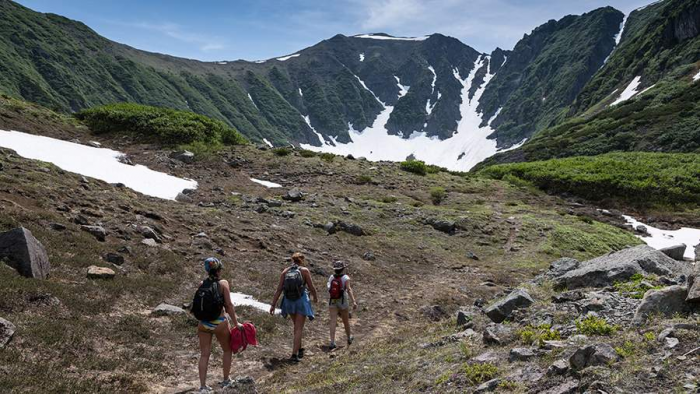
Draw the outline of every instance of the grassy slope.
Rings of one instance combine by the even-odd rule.
[[[370,352],[377,340],[389,337],[401,340],[386,349],[390,358],[403,353],[391,350],[411,348],[412,340],[404,342],[394,330],[418,330],[425,325],[415,312],[421,305],[439,303],[450,310],[490,296],[497,290],[476,285],[488,277],[501,286],[510,286],[562,255],[584,258],[640,242],[629,233],[608,225],[566,214],[566,206],[554,198],[500,181],[438,173],[422,177],[400,170],[396,164],[380,164],[339,158],[327,161],[317,157],[279,156],[247,146],[233,147],[195,165],[175,164],[153,145],[125,145],[118,136],[92,134],[39,107],[14,105],[0,105],[0,127],[70,138],[93,139],[129,154],[135,162],[201,182],[193,204],[180,204],[146,197],[93,180],[84,186],[78,177],[49,165],[28,161],[6,152],[0,153],[0,231],[22,224],[32,230],[47,248],[52,262],[51,277],[46,281],[27,280],[0,266],[0,314],[18,326],[14,339],[1,355],[0,386],[19,392],[47,391],[116,392],[185,388],[195,386],[196,338],[191,320],[147,317],[151,308],[163,301],[177,305],[189,299],[201,273],[197,261],[219,246],[225,250],[226,278],[233,278],[233,288],[266,300],[271,297],[278,271],[291,250],[303,250],[315,265],[314,281],[322,283],[328,262],[338,258],[349,261],[362,308],[354,318],[359,353]],[[273,367],[273,374],[261,366],[288,355],[290,327],[284,322],[244,308],[240,314],[258,324],[264,345],[236,361],[236,373],[253,375],[264,392],[276,390],[282,381],[297,386],[306,375],[298,372],[308,364],[325,369],[327,358],[316,346],[325,343],[327,315],[320,307],[316,323],[308,325],[307,345],[312,351],[301,367]],[[278,198],[282,192],[250,183],[249,175],[300,187],[310,196],[304,202],[256,214],[255,197]],[[125,245],[133,249],[113,282],[85,280],[85,267],[93,264],[108,266],[100,257]],[[362,225],[371,235],[357,238],[343,233],[330,236],[306,223],[324,223],[332,218]],[[396,380],[363,381],[357,388],[414,388],[414,374],[386,374]],[[104,225],[110,234],[106,243],[99,243],[71,221],[79,214]],[[162,248],[146,248],[133,225],[149,225],[170,236]],[[423,224],[428,217],[457,220],[459,231],[452,237]],[[437,186],[447,190],[447,199],[438,206],[431,205],[429,191]],[[366,250],[373,250],[378,260],[366,262],[360,258]],[[51,229],[48,223],[63,223],[69,228],[61,233]],[[235,159],[242,165],[234,170],[222,161]],[[218,354],[216,350],[211,375],[218,374]],[[478,254],[480,261],[466,259],[467,250]],[[413,362],[398,369],[408,372],[419,366]],[[149,219],[144,212],[156,212],[162,219]],[[361,176],[370,177],[373,183],[357,182]],[[293,218],[282,216],[283,211],[295,212]],[[209,239],[194,237],[203,230]],[[417,284],[409,289],[400,284],[408,282]],[[393,315],[412,317],[408,322]],[[398,289],[388,295],[385,288]]]

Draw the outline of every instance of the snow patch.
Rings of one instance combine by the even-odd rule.
[[[641,95],[653,88],[654,88],[656,84],[654,84],[644,89],[640,92],[639,91],[639,95]]]
[[[121,163],[119,159],[125,154],[109,149],[92,147],[61,140],[14,131],[8,131],[0,130],[0,146],[14,150],[19,155],[28,159],[39,160],[51,163],[64,170],[104,181],[108,183],[121,183],[134,190],[146,195],[170,200],[174,200],[179,193],[186,189],[197,189],[197,182],[192,180],[179,178],[163,173],[152,170],[142,165],[133,166]]]
[[[632,217],[626,215],[622,215],[628,225],[635,229],[641,225],[645,227],[649,236],[636,236],[648,245],[656,249],[660,249],[685,243],[686,247],[684,258],[688,259],[692,262],[695,258],[695,254],[694,247],[700,243],[700,229],[688,228],[682,228],[678,230],[662,230],[640,222]]]
[[[433,67],[429,65],[428,70],[433,74],[433,78],[431,84],[431,97],[433,93],[434,93],[435,89],[436,80],[437,76],[435,71]],[[440,97],[439,92],[438,93],[438,100],[436,100],[431,106],[431,101],[430,97],[427,101],[426,106],[426,111],[429,116],[431,114],[433,109]]]
[[[235,293],[231,292],[230,295],[232,303],[236,306],[250,306],[254,308],[265,312],[269,312],[271,305],[258,301],[252,296],[241,293]],[[275,309],[276,315],[281,313],[280,309]]]
[[[490,126],[495,119],[497,118],[501,111],[502,111],[503,107],[501,107],[497,109],[497,110],[494,114],[489,120],[488,122],[488,126]]]
[[[410,88],[410,86],[402,85],[399,78],[400,77],[394,76],[397,82],[397,84],[400,90],[399,92],[399,96],[398,97],[400,98],[406,95],[408,92]]]
[[[259,108],[257,106],[255,102],[250,94],[251,93],[248,93],[248,97],[252,103],[255,107],[255,108],[259,110]]]
[[[663,2],[665,0],[658,0],[646,5],[636,9],[635,11],[640,11],[646,8],[659,3]]]
[[[250,178],[251,181],[258,184],[262,185],[268,188],[280,188],[283,186],[282,185],[268,181],[256,179],[257,178]]]
[[[623,17],[623,21],[622,21],[618,32],[615,37],[615,46],[617,47],[619,44],[621,40],[627,20],[629,16],[629,14],[627,14]]]
[[[365,59],[365,55],[364,53],[360,53],[359,56],[360,63],[361,61],[362,63]]]
[[[303,93],[301,89],[302,88],[298,88],[299,95],[302,97],[303,97]]]
[[[263,138],[263,142],[267,145],[272,148],[274,147],[272,143],[265,138]]]
[[[305,121],[312,131],[318,138],[321,144],[323,145],[327,145],[327,143],[322,134],[320,133],[311,125],[310,118],[307,114],[306,116],[302,116]]]
[[[359,38],[371,39],[382,40],[390,40],[411,41],[422,41],[426,40],[429,36],[415,37],[398,37],[379,35],[365,34],[357,35],[352,37]]]
[[[637,90],[641,81],[641,76],[636,76],[624,90],[620,95],[617,100],[616,100],[609,106],[614,106],[618,104],[631,98],[639,92]]]
[[[318,151],[325,151],[341,155],[351,154],[356,157],[365,157],[369,160],[375,161],[384,160],[401,161],[412,154],[418,159],[453,170],[466,171],[478,163],[498,152],[496,140],[487,138],[494,132],[489,126],[481,127],[482,117],[477,111],[480,99],[493,74],[485,74],[483,83],[478,88],[470,101],[468,97],[477,72],[490,57],[481,56],[475,63],[473,68],[467,77],[463,79],[456,68],[452,73],[462,86],[460,111],[461,117],[457,129],[449,139],[441,140],[436,136],[430,137],[424,132],[414,132],[406,139],[388,133],[385,126],[394,108],[386,104],[371,126],[359,131],[349,125],[350,143],[340,143],[331,138],[336,144],[318,147],[302,144],[303,148]],[[397,84],[403,93],[404,88],[397,79]],[[374,95],[357,76],[363,86]]]
[[[229,63],[225,61],[220,61],[218,62],[216,63],[220,65],[225,65]]]
[[[277,58],[276,60],[280,61],[284,61],[288,60],[292,58],[299,57],[300,55],[298,52],[297,54],[293,54],[288,56]]]
[[[699,80],[700,80],[700,72],[699,72],[693,77],[693,81],[695,82]]]

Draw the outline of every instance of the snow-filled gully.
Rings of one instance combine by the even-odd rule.
[[[174,200],[179,193],[186,189],[197,189],[197,182],[192,180],[179,178],[163,173],[152,170],[142,165],[131,165],[123,164],[118,160],[125,154],[109,149],[92,147],[66,141],[14,131],[0,130],[0,147],[11,149],[24,158],[49,162],[64,170],[115,184],[120,183],[134,190],[143,194],[164,199]]]

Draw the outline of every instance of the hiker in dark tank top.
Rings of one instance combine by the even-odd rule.
[[[303,330],[306,318],[310,320],[314,320],[314,313],[309,298],[309,292],[311,293],[314,303],[318,303],[318,296],[311,277],[310,271],[305,266],[305,256],[298,252],[292,255],[292,266],[282,271],[277,289],[271,304],[270,314],[274,314],[275,306],[279,299],[280,295],[284,295],[281,306],[281,314],[285,317],[290,316],[294,326],[294,332],[293,351],[290,360],[297,363],[304,356],[304,349],[302,345]]]

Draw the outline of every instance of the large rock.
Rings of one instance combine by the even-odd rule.
[[[294,188],[286,192],[286,193],[282,198],[287,201],[296,202],[300,201],[304,199],[304,193],[298,189]]]
[[[472,313],[465,311],[459,310],[456,315],[457,322],[457,326],[464,329],[473,327],[474,323],[473,324],[474,316]]]
[[[336,231],[342,231],[352,235],[359,236],[367,235],[363,228],[358,225],[350,223],[347,223],[340,221],[335,224]]]
[[[663,253],[645,245],[640,245],[603,256],[581,263],[580,267],[570,271],[556,278],[556,285],[570,289],[585,287],[604,287],[612,284],[617,281],[623,281],[627,280],[636,273],[645,274],[654,274],[662,276],[675,277],[688,274],[689,268],[687,264],[672,259]]]
[[[619,357],[613,347],[608,344],[602,343],[600,344],[590,345],[577,349],[574,354],[570,356],[569,361],[571,368],[575,370],[580,370],[590,366],[607,366],[617,361]]]
[[[700,303],[700,260],[695,265],[694,272],[690,276],[688,282],[689,289],[686,301],[693,303]],[[696,253],[700,253],[700,244],[696,249]]]
[[[509,362],[520,361],[526,361],[538,356],[540,354],[537,349],[529,348],[512,348],[509,354]]]
[[[150,314],[157,317],[162,316],[171,316],[176,315],[187,314],[187,311],[179,307],[163,303],[160,303]]]
[[[456,223],[453,221],[444,220],[436,219],[429,219],[425,222],[436,230],[442,232],[446,233],[451,235],[455,233],[456,229]]]
[[[633,321],[636,324],[641,324],[645,322],[650,315],[661,315],[669,317],[675,314],[687,314],[693,311],[693,305],[686,302],[688,291],[687,287],[676,285],[657,290],[651,290],[646,293],[635,313]]]
[[[142,236],[147,239],[152,239],[158,243],[162,243],[163,242],[161,236],[152,228],[148,226],[140,226],[139,230]]]
[[[81,228],[82,230],[87,232],[95,237],[98,241],[103,242],[106,240],[107,233],[106,231],[103,227],[99,226],[82,225]]]
[[[447,313],[441,306],[437,305],[432,305],[430,306],[425,306],[420,309],[421,314],[428,319],[432,321],[439,321],[448,317]]]
[[[7,320],[0,318],[0,349],[3,349],[9,342],[12,338],[15,332],[15,328],[14,324]]]
[[[560,276],[571,270],[578,268],[581,263],[577,260],[572,258],[564,257],[566,258],[561,258],[551,263],[550,265],[548,274],[551,276]]]
[[[0,234],[0,260],[4,260],[9,266],[13,268],[20,274],[26,277],[41,279],[46,279],[50,271],[50,264],[48,256],[44,247],[32,234],[28,229],[21,227]]]
[[[499,323],[505,320],[515,309],[529,307],[534,301],[528,293],[523,289],[516,289],[507,296],[495,302],[484,310],[485,314],[493,321]]]
[[[109,268],[94,266],[89,266],[87,272],[87,279],[113,279],[116,275],[115,271]]]
[[[193,163],[195,160],[195,154],[189,151],[185,150],[183,151],[178,151],[171,153],[169,157],[176,160],[180,161],[184,163]]]
[[[680,261],[684,261],[684,255],[686,248],[686,244],[677,245],[660,249],[659,251],[665,254],[671,258]]]
[[[541,391],[540,394],[571,394],[578,393],[579,384],[576,380],[570,379],[563,383],[549,389],[545,391]]]
[[[511,327],[500,324],[495,324],[491,323],[484,329],[483,338],[483,342],[488,345],[494,344],[495,345],[502,345],[507,343],[513,340],[514,335],[513,330]]]

